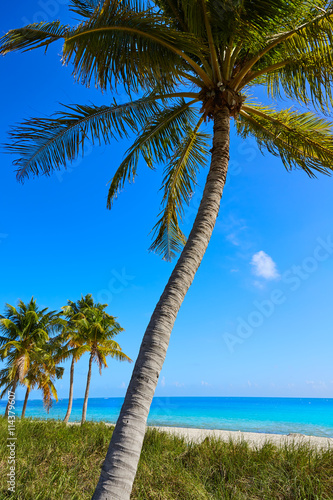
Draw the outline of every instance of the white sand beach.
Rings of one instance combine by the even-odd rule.
[[[246,441],[254,448],[259,448],[268,442],[280,446],[286,444],[293,444],[297,445],[304,444],[309,444],[314,447],[325,449],[333,448],[333,438],[329,438],[312,436],[308,436],[301,434],[293,434],[285,435],[235,431],[198,429],[192,428],[164,427],[153,427],[159,430],[165,432],[178,436],[184,437],[188,442],[201,442],[207,437],[212,437],[226,441],[232,440],[235,441]]]
[[[300,434],[291,434],[287,435],[236,431],[218,430],[213,430],[198,428],[162,427],[164,426],[147,426],[147,428],[152,428],[177,436],[182,437],[189,442],[199,443],[208,437],[213,437],[228,442],[229,440],[236,441],[246,441],[252,448],[259,448],[268,442],[280,446],[287,444],[292,444],[297,445],[308,444],[313,447],[324,449],[333,449],[333,438],[311,436]],[[70,422],[66,425],[80,425],[80,422]],[[114,426],[114,424],[103,422],[108,426]]]

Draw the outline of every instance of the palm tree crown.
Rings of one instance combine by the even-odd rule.
[[[1,396],[3,396],[8,387],[15,391],[17,383],[25,384],[29,388],[37,387],[43,390],[43,397],[46,408],[51,405],[51,391],[56,397],[56,392],[52,383],[52,377],[61,375],[63,368],[57,367],[53,345],[50,340],[50,336],[60,331],[63,326],[63,322],[57,313],[53,311],[47,312],[48,308],[40,309],[33,297],[26,305],[23,301],[19,301],[17,309],[7,303],[4,315],[0,317],[0,360],[6,360],[6,368],[2,370],[1,385],[6,387]]]
[[[17,308],[6,303],[6,309],[4,315],[0,317],[0,356],[2,360],[6,359],[8,364],[21,382],[22,382],[29,368],[31,354],[37,346],[45,346],[51,334],[57,331],[63,326],[58,314],[53,311],[47,312],[48,308],[39,309],[35,300],[32,298],[26,305],[23,301],[19,301]]]
[[[162,206],[151,247],[170,261],[187,241],[180,228],[184,205],[189,203],[199,169],[205,165],[209,148],[209,135],[200,131],[204,122],[214,117],[215,112],[225,105],[235,119],[237,131],[242,137],[253,135],[261,148],[281,157],[286,169],[301,168],[310,176],[331,172],[333,153],[331,125],[327,120],[311,111],[283,110],[257,103],[251,96],[258,86],[265,87],[273,100],[286,95],[303,106],[311,105],[322,113],[328,113],[332,102],[332,2],[321,1],[315,2],[278,0],[262,1],[177,0],[133,1],[70,0],[71,9],[84,19],[75,27],[61,25],[59,21],[35,24],[10,31],[0,41],[0,53],[47,46],[54,41],[63,40],[63,62],[73,62],[75,79],[88,85],[92,82],[103,90],[113,90],[122,85],[132,99],[126,104],[113,103],[104,106],[82,105],[68,105],[51,118],[33,118],[12,130],[9,150],[20,156],[16,161],[18,180],[23,181],[30,175],[47,174],[74,159],[83,148],[85,140],[110,142],[116,136],[124,137],[132,130],[139,134],[112,178],[108,198],[108,208],[126,182],[135,177],[140,156],[152,168],[155,164],[164,163]]]
[[[100,374],[102,367],[107,367],[106,357],[111,356],[118,360],[126,360],[131,361],[129,357],[123,353],[121,348],[118,343],[113,340],[115,336],[124,331],[116,319],[105,311],[107,304],[94,303],[92,295],[88,294],[76,302],[68,301],[68,305],[63,308],[64,313],[69,317],[70,328],[66,331],[69,339],[69,344],[74,346],[72,350],[75,359],[79,359],[84,352],[90,352],[94,361],[98,363]]]

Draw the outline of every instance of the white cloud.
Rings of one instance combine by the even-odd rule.
[[[173,384],[177,387],[184,387],[184,383],[181,383],[177,381]]]
[[[128,386],[124,383],[126,382],[122,382],[120,386],[120,388],[125,388]]]
[[[160,385],[163,387],[165,387],[165,376],[163,376],[160,382]]]
[[[201,385],[204,386],[209,386],[211,385],[207,382],[203,381],[201,381]]]
[[[270,256],[263,251],[260,251],[253,255],[251,262],[252,267],[253,265],[253,271],[255,275],[263,278],[269,280],[271,280],[279,278],[279,274],[277,269],[276,264]]]

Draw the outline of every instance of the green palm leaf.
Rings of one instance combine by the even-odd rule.
[[[155,4],[160,10],[163,15],[168,18],[168,22],[174,27],[178,29],[186,32],[190,31],[185,18],[184,8],[183,10],[182,3],[178,0],[155,0]]]
[[[53,22],[41,22],[28,25],[23,28],[11,30],[7,34],[0,38],[0,54],[6,54],[11,51],[20,50],[25,51],[45,46],[47,48],[50,43],[64,38],[71,31],[68,25],[62,25],[58,20]]]
[[[173,104],[163,108],[160,112],[155,114],[148,120],[140,135],[135,141],[127,153],[112,179],[108,194],[107,207],[111,208],[113,202],[119,192],[124,186],[125,182],[133,180],[136,174],[140,154],[151,169],[155,163],[164,162],[166,158],[170,157],[174,148],[178,145],[184,131],[186,131],[193,116],[193,111],[189,108],[195,101],[186,102],[183,98]]]
[[[93,15],[99,11],[103,3],[101,0],[70,0],[70,10],[82,16],[82,17],[89,18]]]
[[[324,52],[319,49],[318,50],[299,52],[295,54],[284,51],[284,58],[276,57],[274,63],[263,68],[250,78],[253,84],[261,84],[267,86],[268,93],[274,98],[282,98],[282,90],[286,96],[296,100],[302,104],[308,104],[311,102],[314,107],[319,108],[321,112],[329,112],[333,101],[332,89],[333,77],[333,53],[332,49],[328,50]]]
[[[206,49],[204,44],[200,44],[190,35],[171,28],[165,22],[165,18],[152,10],[144,11],[130,9],[126,3],[109,0],[104,3],[100,14],[79,25],[66,39],[64,50],[64,60],[73,62],[75,75],[78,80],[89,85],[92,79],[103,89],[110,88],[116,88],[120,82],[129,93],[142,88],[147,90],[159,84],[161,88],[168,89],[174,82],[179,80],[179,68],[184,67],[184,63],[198,74],[210,85],[210,80],[202,69],[188,54],[196,53],[199,58],[203,56]]]
[[[309,52],[315,51],[319,49],[323,55],[331,50],[333,38],[332,22],[333,18],[333,9],[325,10],[318,15],[314,15],[312,7],[307,13],[306,17],[301,24],[294,28],[270,35],[265,41],[261,43],[262,48],[249,58],[237,75],[234,80],[233,85],[236,89],[240,89],[248,79],[246,77],[252,69],[259,69],[263,62],[270,58],[273,53],[281,47],[289,54]],[[255,67],[258,62],[259,67]]]
[[[301,168],[311,177],[315,177],[317,173],[331,174],[333,163],[332,124],[310,112],[302,113],[290,110],[277,111],[261,106],[248,106],[244,105],[237,126],[238,131],[244,139],[250,134],[255,137],[261,150],[265,149],[274,155],[280,157],[285,167],[289,170],[296,168]]]
[[[160,218],[154,228],[155,238],[150,248],[151,250],[163,255],[164,260],[170,261],[174,258],[175,254],[180,251],[186,241],[185,237],[179,227],[179,222],[182,218],[184,210],[184,204],[188,205],[196,183],[196,177],[198,170],[206,165],[209,146],[207,140],[211,137],[206,134],[199,133],[199,129],[203,121],[201,117],[199,121],[194,128],[188,128],[177,148],[170,162],[166,168],[162,188],[164,192],[162,203],[164,207],[160,214]]]
[[[41,173],[49,175],[52,170],[65,166],[67,161],[73,161],[84,149],[85,141],[89,139],[93,142],[96,140],[103,141],[108,144],[112,138],[126,136],[129,130],[135,130],[153,113],[157,110],[158,106],[155,102],[156,98],[147,97],[136,101],[120,105],[115,102],[113,106],[95,106],[80,105],[64,106],[64,111],[58,113],[50,118],[32,118],[10,132],[11,143],[6,146],[7,150],[21,156],[14,163],[17,167],[17,180],[22,181],[30,175],[37,175]]]

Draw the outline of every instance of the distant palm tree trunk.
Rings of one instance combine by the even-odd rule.
[[[22,420],[24,418],[27,404],[30,391],[30,387],[27,387],[27,388],[24,401],[21,417]]]
[[[74,371],[74,365],[75,363],[74,356],[73,356],[71,364],[70,373],[70,380],[69,399],[68,406],[66,416],[65,414],[64,422],[68,423],[71,414],[73,398],[73,391]]]
[[[91,371],[93,356],[93,354],[91,353],[89,361],[89,365],[87,377],[87,381],[85,395],[82,413],[81,426],[86,420],[86,416],[88,400],[89,391],[91,376]]]
[[[15,377],[13,381],[13,385],[11,389],[11,393],[15,393],[18,380],[18,375],[15,375]],[[9,413],[10,399],[8,396],[8,401],[7,403],[5,412],[4,417],[7,418],[8,418]]]
[[[146,428],[146,423],[151,403],[166,354],[172,329],[179,309],[199,267],[209,242],[218,215],[223,189],[226,179],[229,157],[230,115],[228,109],[224,108],[215,113],[213,144],[211,164],[199,210],[187,242],[155,309],[145,333],[121,411],[115,428],[97,487],[92,500],[129,500],[136,472]]]

